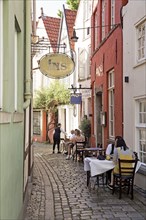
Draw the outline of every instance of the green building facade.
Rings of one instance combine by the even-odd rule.
[[[27,188],[30,178],[33,165],[31,143],[31,0],[1,0],[0,3],[0,219],[4,220],[13,219],[13,220],[22,219],[25,198],[27,194]]]

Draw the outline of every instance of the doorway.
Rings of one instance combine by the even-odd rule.
[[[102,129],[101,120],[102,104],[102,92],[98,92],[97,94],[96,92],[96,126],[95,124],[96,130],[96,146],[100,145],[98,144],[102,145]]]

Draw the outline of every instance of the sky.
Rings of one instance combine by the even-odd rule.
[[[40,8],[43,7],[44,16],[45,15],[52,17],[59,17],[57,16],[58,10],[61,10],[62,12],[63,6],[64,3],[66,9],[67,7],[66,3],[65,5],[66,1],[67,0],[36,0],[36,18],[38,21],[38,17],[41,15],[41,11]]]

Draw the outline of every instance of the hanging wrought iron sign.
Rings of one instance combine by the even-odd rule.
[[[73,73],[75,66],[74,62],[67,54],[59,53],[50,53],[45,55],[40,59],[39,64],[40,71],[46,76],[50,78],[56,78],[54,79],[64,78],[68,76]]]
[[[82,100],[82,94],[80,93],[72,93],[70,99],[70,103],[73,104],[81,104]]]

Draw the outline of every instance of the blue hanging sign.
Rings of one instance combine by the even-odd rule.
[[[73,104],[81,104],[82,100],[82,94],[80,93],[73,93],[71,94],[70,103]]]

